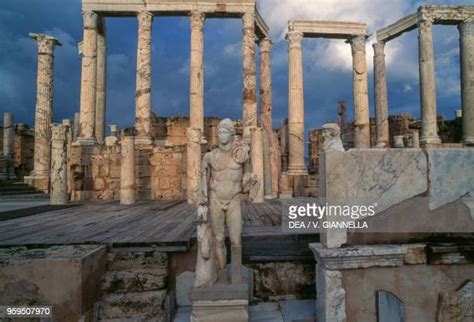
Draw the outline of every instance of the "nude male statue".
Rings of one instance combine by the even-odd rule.
[[[199,223],[198,228],[198,236],[199,250],[195,284],[196,287],[214,284],[216,279],[221,283],[227,283],[226,260],[225,227],[227,227],[231,244],[232,276],[232,283],[240,283],[242,217],[241,206],[242,182],[249,179],[244,178],[243,171],[243,165],[249,158],[249,145],[236,138],[234,125],[230,119],[223,119],[217,127],[217,134],[219,142],[219,147],[205,154],[202,161],[201,180],[201,195],[199,199],[198,214]],[[210,271],[217,270],[217,276]]]

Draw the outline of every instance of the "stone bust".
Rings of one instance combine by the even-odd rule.
[[[323,146],[323,150],[326,151],[339,151],[344,152],[345,150],[342,143],[341,136],[341,131],[339,125],[335,123],[325,123],[322,127],[322,134],[324,139]]]
[[[217,281],[221,283],[227,283],[227,273],[226,269],[227,259],[225,240],[225,228],[227,227],[231,244],[231,253],[232,267],[239,267],[238,272],[232,272],[232,282],[240,283],[242,217],[241,206],[242,182],[249,179],[244,178],[243,171],[243,165],[249,160],[249,145],[236,138],[233,122],[229,119],[223,119],[217,127],[217,133],[219,145],[213,150],[205,154],[202,161],[201,176],[201,184],[198,211],[198,226],[197,230],[198,242],[198,255],[196,268],[195,287],[203,287],[211,285]]]

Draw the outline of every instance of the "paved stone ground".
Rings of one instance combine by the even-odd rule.
[[[249,310],[250,316],[250,322],[316,322],[315,313],[316,300],[312,299],[308,300],[288,300],[284,301],[267,303],[262,303],[250,306]],[[176,322],[189,322],[190,320],[192,308],[190,306],[178,307],[178,311],[173,321]]]

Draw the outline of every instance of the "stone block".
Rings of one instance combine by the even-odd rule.
[[[91,319],[94,315],[94,306],[100,291],[100,278],[105,270],[106,260],[106,247],[94,245],[77,245],[73,246],[55,246],[44,249],[6,248],[0,250],[0,304],[5,305],[30,305],[34,303],[38,305],[49,305],[53,307],[54,316],[57,321],[77,321]]]
[[[162,268],[156,269],[136,269],[129,271],[110,271],[105,274],[102,279],[102,290],[107,293],[117,293],[136,292],[158,290],[166,288],[167,276],[167,270]]]
[[[190,294],[194,286],[194,276],[195,276],[194,272],[186,271],[179,275],[176,279],[176,302],[178,306],[190,306],[191,304]]]
[[[160,316],[164,314],[162,306],[168,290],[159,290],[140,292],[118,293],[110,294],[103,296],[100,306],[100,319],[112,319],[132,317],[143,315],[156,318],[158,321]]]
[[[245,284],[232,285],[234,284],[217,284],[212,286],[204,288],[194,288],[191,294],[192,310],[191,321],[196,322],[216,322],[218,321],[247,322],[249,318],[248,309],[248,305],[249,301],[248,296],[248,286]]]
[[[432,210],[454,201],[473,191],[474,191],[474,173],[473,169],[474,161],[474,149],[468,148],[460,149],[427,149],[426,152],[428,158],[429,178],[429,185],[430,209]]]

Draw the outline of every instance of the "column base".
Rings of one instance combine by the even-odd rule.
[[[71,144],[74,146],[89,146],[97,144],[97,141],[93,138],[77,138],[77,140]]]
[[[149,145],[153,144],[153,139],[151,137],[147,136],[138,136],[136,137],[135,138],[135,144],[138,145]]]
[[[420,143],[421,145],[432,144],[441,144],[441,140],[438,136],[424,137],[422,136],[420,139]]]
[[[34,187],[39,190],[45,193],[49,193],[49,186],[50,174],[48,173],[43,173],[39,174],[32,174],[29,176],[25,176],[24,178],[24,182],[29,185]]]
[[[299,176],[308,175],[308,173],[305,167],[303,166],[288,166],[288,175],[295,176]]]
[[[462,143],[465,145],[470,146],[474,146],[474,137],[466,137],[462,139]]]

